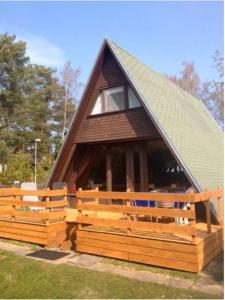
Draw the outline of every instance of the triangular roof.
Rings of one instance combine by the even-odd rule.
[[[201,100],[194,97],[173,83],[165,77],[155,72],[151,69],[114,43],[108,40],[108,43],[119,63],[142,100],[145,107],[156,125],[185,170],[195,184],[199,191],[206,189],[214,189],[218,186],[223,187],[223,133]]]
[[[72,133],[72,129],[76,126],[77,119],[79,119],[79,113],[84,105],[84,100],[92,78],[105,47],[109,47],[111,51],[131,85],[138,95],[144,107],[176,158],[188,176],[199,191],[206,189],[214,189],[218,186],[223,187],[223,133],[205,106],[202,101],[192,96],[163,76],[155,72],[124,50],[108,39],[105,39],[90,77],[89,82],[84,93],[78,110],[74,118],[69,132],[57,160],[56,164],[62,157],[63,151],[67,145]],[[67,152],[67,159],[71,156]],[[54,168],[50,181],[54,173]]]

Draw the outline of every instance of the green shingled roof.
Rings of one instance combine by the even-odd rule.
[[[108,44],[113,52],[119,63],[125,72],[141,98],[144,105],[166,140],[170,145],[171,149],[176,153],[177,157],[199,191],[206,189],[214,189],[218,186],[223,187],[223,133],[203,103],[198,99],[189,94],[179,87],[171,82],[165,77],[155,72],[124,50],[111,41],[107,40]]]

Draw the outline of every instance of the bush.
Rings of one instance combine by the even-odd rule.
[[[33,179],[32,160],[31,155],[22,153],[17,153],[19,154],[11,154],[8,160],[6,170],[1,173],[0,174],[0,183],[10,186],[15,181],[25,182],[34,180]]]

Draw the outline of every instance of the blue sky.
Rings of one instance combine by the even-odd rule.
[[[161,73],[178,74],[181,67],[182,61],[194,61],[197,70],[203,80],[215,78],[216,74],[212,67],[212,55],[216,49],[223,50],[223,2],[218,2],[0,2],[0,33],[16,34],[18,38],[26,40],[28,44],[28,52],[33,62],[55,67],[60,70],[65,61],[70,59],[74,67],[80,66],[82,71],[81,79],[85,84],[104,36],[109,36],[112,40],[155,70]]]

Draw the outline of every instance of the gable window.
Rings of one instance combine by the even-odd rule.
[[[102,93],[100,93],[97,98],[95,105],[91,113],[91,115],[94,115],[104,113],[104,108],[103,97]]]
[[[124,91],[124,87],[120,86],[122,87],[117,87],[105,90],[103,93],[104,93],[105,107],[105,112],[111,112],[115,111],[124,110],[125,108],[125,102]]]
[[[141,105],[139,101],[133,91],[129,86],[128,89],[128,102],[129,108],[131,108],[140,107]]]
[[[107,89],[100,92],[96,100],[95,106],[94,107],[91,113],[91,115],[101,114],[103,113],[121,111],[126,109],[130,109],[138,107],[142,106],[141,105],[135,94],[131,88],[126,86],[119,86],[113,88]]]
[[[124,110],[125,108],[125,96],[124,89],[123,85],[118,87],[112,88],[105,90],[102,91],[98,96],[94,107],[91,114],[92,115],[104,113],[117,111]]]

